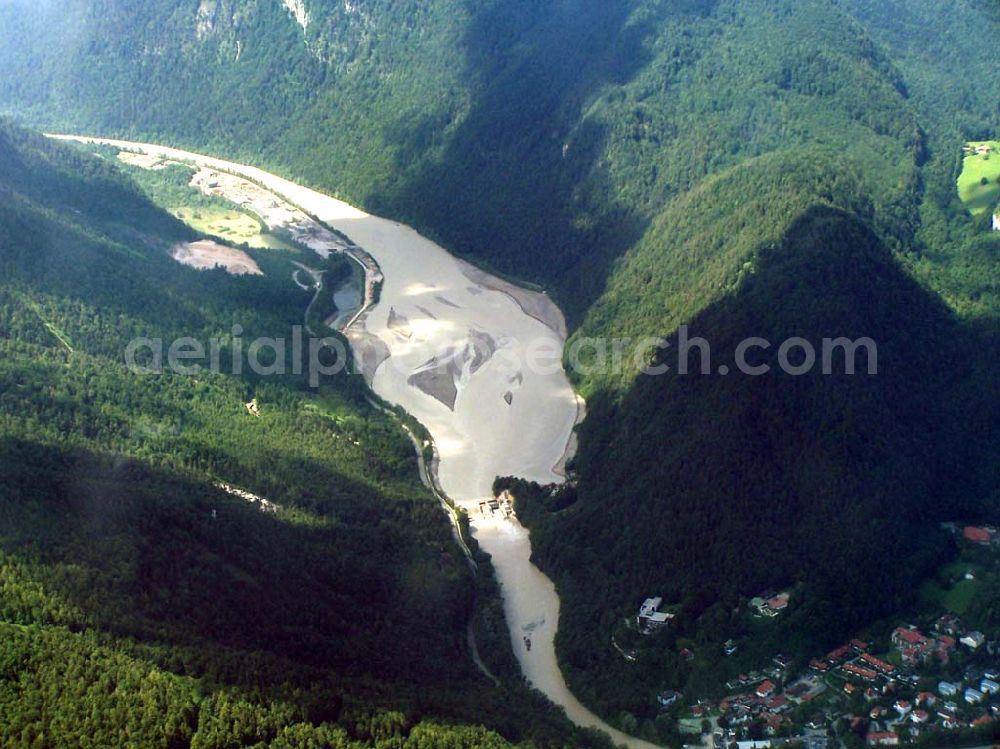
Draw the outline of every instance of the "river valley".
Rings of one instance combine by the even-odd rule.
[[[355,318],[345,332],[374,392],[386,401],[400,406],[421,422],[432,435],[438,456],[438,484],[451,500],[468,512],[477,542],[491,557],[501,589],[512,646],[527,680],[565,710],[572,722],[607,732],[615,742],[642,749],[655,746],[613,729],[584,707],[568,689],[557,663],[554,640],[559,618],[559,600],[553,583],[532,564],[529,533],[516,519],[482,506],[491,496],[495,476],[515,475],[545,484],[564,481],[562,469],[582,407],[561,365],[567,329],[561,312],[545,294],[522,289],[466,263],[406,225],[367,214],[346,203],[256,168],[156,145],[66,136],[53,136],[114,146],[123,150],[187,163],[249,179],[349,238],[373,257],[385,276],[378,303]]]

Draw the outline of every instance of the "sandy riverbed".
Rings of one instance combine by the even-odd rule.
[[[100,140],[123,149],[184,161],[246,177],[281,196],[345,235],[376,258],[385,276],[380,303],[361,318],[346,334],[359,355],[364,348],[377,354],[366,373],[375,392],[418,418],[432,434],[439,453],[438,478],[443,491],[469,511],[478,542],[491,554],[503,594],[512,643],[527,679],[563,708],[574,722],[607,731],[615,741],[640,749],[654,746],[613,730],[582,706],[569,691],[557,664],[553,643],[560,606],[553,584],[530,561],[530,539],[516,519],[485,518],[479,514],[479,500],[489,495],[496,475],[515,475],[545,483],[560,482],[565,453],[580,409],[560,363],[566,329],[562,314],[546,295],[524,290],[466,264],[407,226],[367,214],[347,204],[261,170],[159,146]],[[417,377],[435,360],[449,359],[438,378]],[[530,631],[533,645],[529,653],[522,638]],[[449,376],[452,384],[427,381]]]

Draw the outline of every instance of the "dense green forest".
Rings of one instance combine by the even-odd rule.
[[[292,252],[256,251],[264,276],[240,277],[183,267],[168,256],[170,244],[193,237],[191,230],[153,204],[139,186],[107,160],[0,123],[0,516],[0,744],[6,747],[467,746],[551,746],[601,744],[573,729],[526,688],[509,665],[501,688],[477,671],[468,653],[466,626],[478,595],[481,642],[499,668],[513,660],[506,633],[486,625],[496,591],[473,579],[434,497],[419,482],[412,446],[393,418],[372,407],[362,380],[345,374],[308,388],[305,376],[267,377],[218,373],[139,375],[127,369],[122,353],[130,338],[230,337],[234,323],[251,335],[289,336],[311,297],[290,281]],[[264,497],[272,507],[233,496],[222,484]],[[244,404],[255,397],[261,416],[250,416]]]
[[[922,0],[901,0],[875,10],[865,2],[729,0],[576,0],[558,3],[440,0],[433,2],[367,0],[349,9],[338,3],[304,0],[311,20],[304,32],[279,2],[255,0],[30,3],[30,12],[15,0],[0,9],[0,29],[11,42],[0,53],[0,105],[41,127],[157,138],[261,163],[365,205],[412,221],[453,248],[507,272],[554,286],[573,321],[580,322],[614,270],[613,261],[643,235],[667,201],[706,177],[751,157],[821,143],[863,165],[885,190],[910,194],[890,217],[903,234],[931,221],[914,213],[914,190],[950,204],[952,172],[962,138],[984,137],[995,129],[997,88],[991,32],[998,22],[988,1],[932,3]],[[975,290],[955,288],[957,301]]]
[[[578,693],[624,722],[655,719],[657,691],[684,688],[690,697],[720,697],[724,682],[783,653],[796,658],[826,651],[865,625],[911,607],[919,597],[922,581],[947,559],[952,547],[937,523],[958,517],[995,518],[995,442],[982,442],[997,427],[990,338],[953,320],[945,306],[904,272],[872,231],[842,210],[816,207],[799,216],[776,245],[760,252],[753,272],[736,291],[693,317],[690,334],[712,341],[712,362],[734,362],[736,345],[751,335],[778,341],[793,335],[817,342],[831,328],[853,339],[865,333],[878,341],[878,376],[823,375],[819,370],[797,377],[778,371],[759,377],[730,374],[642,376],[621,400],[592,397],[577,459],[578,485],[554,491],[514,482],[520,514],[533,529],[537,562],[562,582],[561,592],[578,615],[563,619],[558,637],[569,679]],[[636,663],[625,661],[609,641],[648,596],[662,596],[678,617],[670,633],[638,644],[645,656]],[[746,604],[751,598],[766,590],[792,590],[792,609],[775,621],[753,622]],[[733,638],[741,649],[740,658],[725,658],[722,644]],[[869,294],[871,279],[879,279],[879,297]],[[774,356],[753,357],[775,368]],[[691,662],[680,655],[684,647],[695,651]]]
[[[412,224],[484,266],[549,287],[566,311],[576,340],[599,336],[675,338],[682,323],[712,342],[713,358],[728,361],[744,336],[872,337],[880,344],[878,377],[637,377],[635,366],[616,374],[572,373],[589,402],[572,488],[554,493],[518,484],[521,512],[534,533],[538,562],[555,578],[566,611],[557,645],[574,690],[605,717],[654,737],[668,730],[653,722],[655,689],[687,687],[692,695],[712,693],[720,677],[767,655],[774,642],[803,653],[910,602],[918,585],[950,552],[935,523],[958,516],[996,521],[1000,508],[997,366],[1000,356],[1000,243],[986,216],[970,217],[955,192],[964,141],[998,138],[1000,125],[996,3],[986,0],[409,0],[303,1],[310,20],[302,28],[278,1],[244,0],[31,3],[11,0],[0,11],[0,108],[40,127],[160,140],[266,166]],[[680,608],[679,630],[638,667],[623,663],[609,644],[616,626],[646,595],[662,595]],[[762,588],[794,588],[793,610],[767,631],[752,631],[729,611]],[[718,644],[731,637],[741,641],[741,659],[723,662]],[[678,637],[698,653],[692,664],[678,658]],[[61,323],[70,338],[84,334],[82,321]],[[234,305],[249,298],[233,283]],[[261,487],[280,492],[261,471]]]

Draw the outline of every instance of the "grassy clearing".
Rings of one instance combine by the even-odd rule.
[[[239,244],[244,243],[254,248],[265,249],[290,250],[294,249],[289,243],[272,234],[263,232],[260,223],[251,216],[240,211],[214,207],[196,207],[187,206],[172,209],[173,214],[200,233],[225,239]]]
[[[41,308],[34,300],[25,295],[19,296],[27,306],[32,309],[46,328],[70,353],[74,353],[74,349],[67,335],[58,327],[46,317]]]
[[[299,248],[279,237],[269,233],[259,233],[245,240],[248,245],[254,248],[260,249],[281,250],[297,252]]]
[[[966,614],[972,602],[980,591],[981,586],[980,575],[981,570],[975,565],[960,562],[956,562],[945,566],[942,577],[948,579],[951,585],[943,588],[941,579],[927,581],[922,588],[922,597],[924,601],[938,609],[943,609],[960,616]],[[966,572],[972,572],[977,578],[969,581],[964,577]]]
[[[174,210],[174,215],[201,233],[213,235],[239,242],[243,242],[259,234],[261,230],[259,223],[251,217],[238,211],[215,208],[191,207],[181,207]]]
[[[926,602],[932,604],[936,607],[961,616],[966,614],[980,587],[979,581],[962,580],[949,590],[944,590],[937,582],[928,582],[923,589],[923,597]]]
[[[974,148],[985,144],[993,147],[994,151],[990,156],[984,156],[975,153],[965,156],[962,172],[958,180],[958,189],[960,198],[971,213],[975,216],[996,209],[1000,200],[1000,141],[988,141],[986,142],[974,142],[967,144]],[[985,177],[987,184],[981,184]]]

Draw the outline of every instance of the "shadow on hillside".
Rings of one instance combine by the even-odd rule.
[[[651,18],[629,22],[635,4],[621,0],[589,0],[581,3],[467,3],[472,21],[463,41],[466,57],[465,79],[472,81],[473,99],[469,113],[446,144],[441,158],[410,178],[394,193],[368,196],[366,202],[376,210],[402,207],[408,218],[422,227],[434,227],[436,238],[454,250],[500,272],[554,286],[572,324],[578,322],[593,299],[601,294],[611,263],[640,237],[647,223],[617,204],[602,155],[607,135],[602,124],[581,119],[588,103],[608,84],[625,84],[651,59],[644,43],[655,31]],[[429,129],[440,128],[442,123],[402,120],[385,127],[386,140],[402,144],[399,153],[419,152]],[[715,3],[699,2],[672,9],[673,13],[703,13]],[[409,164],[399,163],[396,171],[406,175]]]
[[[255,689],[290,684],[305,690],[334,673],[338,676],[445,685],[472,666],[451,656],[461,635],[467,591],[445,572],[433,548],[407,536],[419,507],[386,500],[379,508],[365,498],[332,507],[329,525],[297,522],[270,513],[182,474],[123,458],[52,448],[7,437],[0,441],[0,477],[2,481],[0,549],[11,559],[26,563],[26,575],[45,591],[45,599],[15,615],[20,623],[68,625],[74,631],[86,628],[133,640],[162,654],[160,667]],[[367,498],[371,491],[333,473],[323,478],[343,494]],[[449,543],[447,529],[441,525],[441,545]],[[302,470],[317,471],[322,467],[303,462]]]
[[[813,208],[793,223],[779,246],[761,251],[755,270],[738,292],[707,308],[692,321],[690,333],[711,343],[711,375],[677,375],[678,335],[659,360],[673,367],[668,375],[639,377],[619,402],[604,396],[592,399],[581,439],[579,499],[571,511],[539,520],[537,553],[544,569],[558,579],[565,606],[578,614],[566,620],[564,655],[569,662],[587,662],[607,633],[592,631],[602,614],[653,593],[683,605],[686,635],[725,632],[733,608],[763,588],[795,587],[798,611],[773,632],[772,652],[816,653],[881,616],[908,611],[927,572],[940,561],[948,546],[938,521],[981,517],[988,508],[998,445],[998,399],[989,363],[996,355],[986,336],[957,322],[940,299],[912,280],[863,222],[830,208]],[[878,375],[868,376],[860,356],[860,375],[843,375],[843,356],[834,359],[834,374],[793,376],[777,371],[776,348],[794,335],[820,346],[823,337],[873,338],[878,345]],[[768,358],[757,351],[749,361],[774,365],[775,370],[764,376],[716,373],[719,364],[733,365],[736,346],[751,335],[773,342]],[[595,694],[613,693],[621,664],[610,654],[605,675],[588,667]]]

